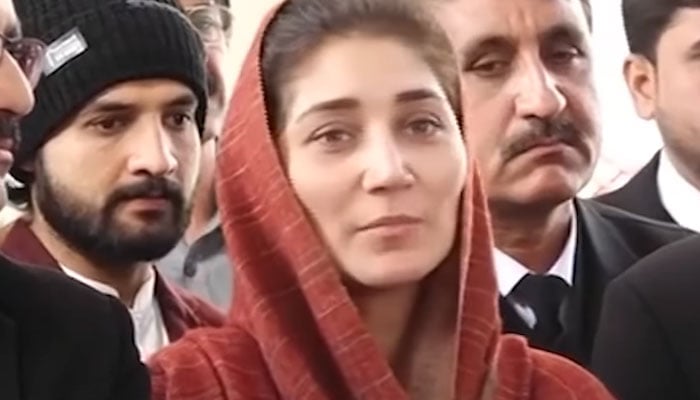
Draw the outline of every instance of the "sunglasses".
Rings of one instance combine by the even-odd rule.
[[[32,88],[36,87],[42,73],[43,65],[43,61],[46,49],[46,45],[42,41],[32,38],[8,38],[0,33],[0,63],[7,52],[15,60],[22,71],[27,78]]]

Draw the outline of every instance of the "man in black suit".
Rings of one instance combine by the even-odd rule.
[[[145,366],[141,364],[133,340],[133,332],[129,315],[120,303],[55,272],[21,266],[0,255],[0,398],[4,400],[147,400],[149,395],[149,381]],[[13,152],[18,139],[17,119],[31,111],[34,101],[31,89],[41,73],[41,62],[45,46],[35,39],[23,38],[11,0],[0,0],[0,116],[0,176],[5,177],[13,161]],[[2,193],[0,208],[6,204],[4,185],[0,185]]]
[[[653,400],[680,399],[685,400],[700,399],[700,303],[697,299],[700,286],[700,236],[694,236],[665,247],[645,258],[613,282],[609,287],[605,297],[598,334],[595,342],[592,368],[620,400]]]
[[[639,217],[595,202],[577,199],[576,194],[591,177],[600,148],[599,109],[592,76],[590,4],[588,0],[520,0],[502,1],[482,0],[428,0],[429,4],[453,41],[463,73],[464,122],[488,195],[496,247],[495,256],[501,308],[505,331],[526,335],[533,345],[565,355],[585,366],[589,364],[604,289],[609,281],[645,255],[666,244],[688,235],[683,229]]]
[[[135,346],[130,318],[124,307],[116,299],[103,295],[56,272],[37,268],[20,267],[2,256],[0,260],[0,397],[4,400],[145,400],[149,398],[149,380],[146,368],[139,360],[138,351]]]
[[[700,1],[666,0],[623,0],[623,16],[630,53],[624,64],[624,76],[639,116],[648,120],[655,120],[665,145],[642,170],[620,189],[600,197],[598,201],[650,218],[678,224],[700,233],[700,215],[697,211],[697,205],[700,201],[700,116],[698,109],[700,94],[697,88],[700,83],[700,49],[698,43],[700,36]]]

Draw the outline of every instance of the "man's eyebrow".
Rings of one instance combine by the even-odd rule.
[[[577,43],[583,42],[584,38],[584,34],[572,24],[568,23],[561,23],[555,25],[551,27],[545,31],[540,35],[540,40],[545,41],[557,41],[561,40],[566,41]]]
[[[462,60],[466,60],[471,58],[476,54],[485,51],[500,49],[513,49],[514,45],[513,43],[515,39],[506,35],[492,34],[483,34],[485,35],[480,35],[472,39],[462,47],[459,53]]]

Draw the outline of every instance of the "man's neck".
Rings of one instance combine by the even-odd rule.
[[[664,155],[667,157],[671,167],[676,170],[674,171],[679,175],[689,184],[699,191],[700,191],[700,178],[699,171],[697,171],[680,157],[674,153],[671,149],[665,148],[663,151]]]
[[[60,265],[73,271],[89,279],[102,283],[115,289],[119,295],[121,301],[129,307],[133,306],[134,300],[139,290],[148,277],[149,270],[153,265],[147,261],[130,265],[98,265],[73,249],[39,216],[35,215],[30,224],[30,228],[48,251],[57,261]]]
[[[519,212],[501,212],[496,208],[492,209],[492,222],[496,247],[536,273],[544,273],[549,270],[559,257],[566,244],[575,210],[571,200],[550,208],[535,210],[519,210]]]

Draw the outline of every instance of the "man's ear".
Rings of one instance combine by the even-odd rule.
[[[640,117],[647,120],[655,118],[657,87],[657,76],[655,64],[646,57],[641,55],[631,54],[624,60],[623,74],[637,113]]]

